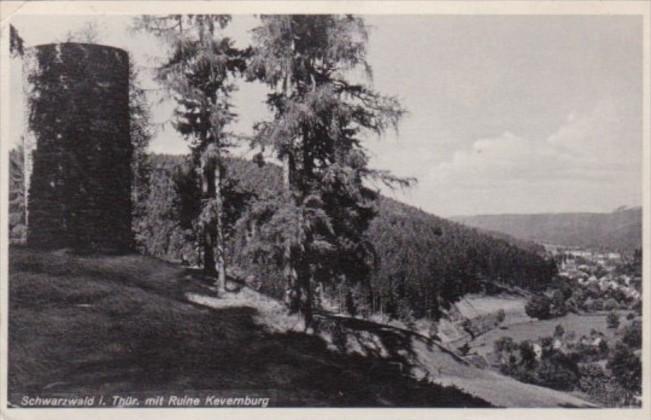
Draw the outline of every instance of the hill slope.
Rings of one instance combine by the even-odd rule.
[[[10,252],[9,365],[9,402],[19,406],[22,394],[47,396],[127,394],[141,399],[153,395],[218,395],[222,397],[269,397],[271,406],[376,406],[481,407],[491,405],[530,407],[583,406],[587,403],[567,394],[518,382],[512,379],[468,365],[434,341],[408,331],[366,321],[323,314],[320,318],[322,335],[306,335],[296,330],[296,318],[286,314],[280,303],[240,285],[228,284],[231,291],[218,299],[192,270],[152,258],[135,255],[78,257],[64,252],[39,252],[13,247]]]
[[[555,270],[554,264],[539,255],[539,249],[531,244],[505,237],[499,238],[435,216],[382,196],[377,202],[377,215],[373,220],[367,233],[369,242],[374,245],[379,266],[370,279],[373,292],[372,309],[393,313],[412,312],[417,317],[438,315],[440,309],[467,292],[478,291],[488,283],[497,283],[528,288],[542,287],[549,281]],[[198,261],[198,256],[188,238],[192,238],[192,232],[180,228],[174,204],[180,198],[173,174],[183,165],[184,157],[153,155],[151,159],[155,174],[152,178],[151,193],[145,204],[144,216],[139,224],[139,239],[144,253],[172,260]],[[260,167],[252,162],[236,159],[228,161],[227,172],[235,179],[236,189],[243,195],[260,196],[269,191],[279,192],[281,187],[281,169],[271,163]],[[266,281],[266,287],[274,294],[273,288],[284,283],[277,277],[281,275],[268,265],[260,267],[250,261],[242,261],[241,245],[233,234],[229,248],[229,261],[249,274],[254,274]]]
[[[642,225],[642,213],[640,207],[619,209],[610,213],[579,213],[533,214],[528,215],[516,214],[466,216],[453,219],[471,227],[500,232],[525,240],[571,246],[579,246],[618,251],[629,253],[641,247]]]

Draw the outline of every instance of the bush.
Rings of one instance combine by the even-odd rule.
[[[617,381],[621,386],[630,391],[637,393],[641,393],[641,361],[627,345],[618,341],[608,360],[607,368],[611,370]]]
[[[521,359],[521,365],[527,369],[531,369],[535,367],[536,363],[536,354],[533,346],[531,342],[526,340],[519,343],[519,348]]]
[[[514,352],[517,347],[513,339],[509,336],[501,337],[494,342],[494,351],[497,355],[503,352]]]
[[[604,303],[602,299],[596,298],[598,299],[594,299],[593,304],[593,310],[595,311],[599,311],[603,310]]]
[[[554,337],[563,337],[563,336],[565,333],[565,331],[562,325],[561,324],[557,324],[554,330]]]
[[[609,328],[614,329],[619,327],[620,322],[618,313],[617,313],[613,311],[609,312],[606,319],[608,329]]]
[[[525,311],[527,315],[533,318],[541,319],[542,320],[551,318],[550,312],[551,300],[547,296],[543,295],[534,295],[527,303],[525,306]]]
[[[568,312],[566,307],[564,293],[560,290],[555,290],[552,294],[549,312],[551,317],[558,317],[563,316]]]
[[[639,403],[633,398],[633,394],[622,387],[616,380],[606,373],[600,365],[596,364],[584,364],[579,369],[579,382],[578,386],[580,390],[593,397],[607,407],[616,407],[639,406]]]
[[[543,359],[536,371],[537,384],[559,390],[572,391],[578,383],[578,376],[572,368],[571,364],[567,358],[562,355],[562,353],[557,352],[551,357]]]
[[[628,313],[626,317],[627,320],[633,320],[635,318],[635,314],[631,312],[632,313]]]
[[[502,323],[505,319],[505,312],[503,309],[499,309],[496,316],[497,316],[497,321],[498,323]]]
[[[642,325],[640,320],[635,320],[628,325],[623,328],[622,335],[622,342],[631,348],[636,349],[641,348],[642,342]]]
[[[618,302],[614,299],[612,298],[608,298],[603,304],[603,310],[611,311],[617,309],[619,305],[618,306]]]

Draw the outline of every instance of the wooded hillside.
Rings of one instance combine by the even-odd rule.
[[[436,317],[441,309],[464,294],[484,289],[491,284],[510,285],[529,289],[543,287],[555,273],[555,265],[535,252],[535,246],[526,251],[507,241],[430,214],[382,196],[366,236],[375,250],[375,268],[368,284],[351,285],[343,282],[320,289],[321,295],[338,302],[350,312],[365,311],[380,311],[404,318]],[[192,201],[182,196],[191,194],[198,186],[188,182],[186,158],[182,156],[152,155],[149,160],[152,166],[150,187],[147,200],[139,206],[144,209],[143,216],[136,223],[136,237],[142,252],[162,258],[196,264],[199,260],[197,231],[184,219],[196,209],[188,208]],[[267,194],[281,193],[281,169],[273,164],[258,165],[250,161],[230,159],[226,171],[233,180],[226,195],[228,225],[226,230],[228,259],[234,275],[257,282],[261,289],[278,296],[284,291],[280,270],[270,261],[261,260],[244,252],[244,243],[252,233],[238,225],[238,218],[247,211],[254,198]]]

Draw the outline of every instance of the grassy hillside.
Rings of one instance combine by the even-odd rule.
[[[9,402],[19,406],[22,394],[45,396],[128,394],[139,398],[158,394],[270,397],[271,406],[376,406],[483,407],[488,405],[511,406],[584,406],[584,402],[567,394],[521,383],[493,372],[483,371],[467,364],[432,340],[408,331],[357,319],[321,314],[321,336],[299,333],[298,318],[286,314],[281,303],[233,282],[225,296],[216,297],[193,270],[140,255],[108,256],[74,256],[65,251],[40,252],[14,247],[10,251],[9,366]]]
[[[361,357],[328,350],[326,340],[294,332],[289,328],[274,332],[257,319],[268,305],[235,296],[228,303],[214,309],[194,302],[186,296],[209,295],[209,291],[187,271],[156,259],[138,256],[104,257],[77,257],[61,254],[11,249],[9,380],[11,400],[24,393],[40,394],[79,394],[128,392],[132,395],[151,391],[183,393],[187,390],[214,390],[228,394],[244,390],[249,394],[272,395],[272,405],[343,406],[397,405],[402,406],[487,406],[484,402],[454,389],[420,382],[402,373],[397,358],[369,355]],[[282,325],[268,313],[262,315],[271,325]],[[401,338],[388,332],[385,339]]]
[[[504,233],[525,240],[550,243],[561,245],[574,246],[597,247],[629,253],[641,247],[642,225],[642,216],[641,207],[619,209],[610,213],[573,213],[543,214],[481,215],[455,218],[455,220],[470,226]]]
[[[369,280],[373,296],[364,296],[365,292],[353,291],[360,300],[371,301],[371,310],[421,317],[437,315],[442,308],[465,293],[482,290],[488,284],[497,283],[528,288],[537,288],[545,285],[554,273],[555,265],[540,256],[540,249],[529,243],[512,239],[504,235],[499,238],[435,216],[382,196],[377,204],[377,213],[367,233],[369,242],[373,244],[379,264]],[[193,249],[193,232],[179,223],[179,188],[175,186],[174,175],[183,165],[184,157],[155,155],[151,157],[153,169],[150,196],[144,204],[143,216],[137,228],[141,249],[144,253],[172,260],[198,262],[198,255]],[[277,166],[270,164],[259,166],[249,161],[231,159],[226,170],[234,180],[233,191],[237,198],[248,197],[253,200],[269,191],[280,193],[281,173]],[[267,264],[261,266],[243,258],[241,245],[236,232],[231,234],[229,241],[229,262],[243,270],[245,275],[254,274],[266,282],[265,287],[271,291],[280,284],[279,273]],[[239,216],[236,210],[246,208],[246,201],[229,216],[234,220]],[[337,295],[341,290],[331,290],[332,295]]]

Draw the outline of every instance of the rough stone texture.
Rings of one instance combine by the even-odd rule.
[[[125,51],[111,47],[91,44],[64,43],[43,45],[33,48],[24,68],[27,81],[28,130],[25,139],[33,138],[34,147],[28,148],[29,188],[27,241],[30,246],[50,248],[70,247],[82,250],[122,250],[131,247],[131,175],[130,164],[132,153],[129,131],[129,85],[128,56]]]

